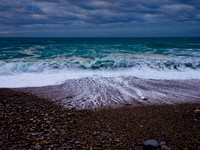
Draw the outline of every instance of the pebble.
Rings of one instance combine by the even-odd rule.
[[[34,149],[39,150],[41,149],[41,147],[38,142],[35,147],[34,148]]]
[[[79,141],[75,141],[75,144],[79,144],[81,142]]]
[[[47,134],[46,135],[46,136],[50,136],[50,133],[49,133]]]
[[[159,146],[166,145],[166,142],[165,141],[161,141],[159,144]]]
[[[198,105],[195,110],[194,112],[197,114],[200,114],[200,105]]]
[[[29,96],[19,96],[15,98],[6,94],[2,94],[2,89],[0,89],[0,121],[1,125],[0,132],[0,146],[2,150],[11,149],[28,149],[32,150],[37,149],[84,149],[144,149],[144,142],[143,140],[150,137],[160,141],[160,139],[165,140],[169,143],[170,147],[164,143],[160,142],[159,145],[160,150],[162,145],[163,150],[178,149],[183,149],[184,145],[189,147],[184,150],[193,149],[198,149],[199,143],[199,129],[197,123],[193,121],[194,117],[194,109],[196,106],[189,107],[185,105],[176,107],[177,113],[170,113],[175,111],[166,104],[167,109],[160,107],[155,110],[153,106],[138,109],[137,107],[132,109],[131,105],[127,111],[125,105],[124,108],[115,110],[111,109],[103,111],[99,110],[92,111],[84,110],[63,110],[62,107],[48,101]],[[151,147],[146,140],[147,148],[157,148],[154,141]],[[189,110],[185,119],[181,117],[182,113],[186,112],[185,108]],[[195,119],[200,120],[199,116],[195,114]],[[159,129],[165,127],[164,131]],[[177,119],[181,119],[179,121],[177,124]],[[176,129],[181,130],[178,133]],[[180,137],[184,135],[184,139]],[[71,120],[74,123],[70,123]]]
[[[71,121],[71,119],[69,118],[67,118],[66,121]]]
[[[96,136],[97,134],[96,130],[95,132],[94,130],[93,135]]]
[[[153,147],[158,147],[158,142],[154,139],[150,139],[152,140],[148,140],[144,142],[144,146],[146,147],[150,147],[148,146]]]
[[[55,117],[50,117],[51,120],[55,119],[53,118]]]
[[[119,142],[120,140],[118,137],[116,140],[115,138],[115,142]]]
[[[77,135],[78,136],[82,136],[83,132],[84,131],[79,131]]]
[[[46,121],[46,123],[50,124],[52,122],[50,121]]]
[[[71,116],[71,113],[67,113],[68,116]]]
[[[171,148],[165,145],[162,145],[161,148],[161,150],[171,150]]]
[[[194,112],[197,114],[200,114],[200,109],[196,109]]]
[[[147,97],[145,97],[143,98],[141,99],[145,101],[149,100]]]
[[[54,145],[50,145],[49,149],[52,150],[54,149]]]

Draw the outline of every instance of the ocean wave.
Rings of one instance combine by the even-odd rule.
[[[185,59],[181,57],[175,59],[173,58],[165,57],[161,55],[134,55],[118,54],[116,55],[112,55],[101,58],[94,58],[96,59],[78,57],[62,58],[47,59],[43,60],[33,59],[20,59],[4,60],[0,61],[0,75],[6,75],[18,73],[26,73],[35,72],[40,73],[49,70],[62,70],[75,69],[98,70],[109,70],[132,69],[136,69],[140,70],[147,69],[159,71],[178,71],[183,72],[189,70],[187,69],[194,70],[200,70],[200,60],[197,58],[189,58]]]
[[[180,80],[191,79],[200,79],[200,69],[193,69],[190,67],[185,67],[181,70],[168,68],[166,67],[162,69],[158,66],[159,69],[153,68],[147,65],[148,64],[132,67],[134,66],[128,68],[120,67],[113,69],[102,68],[100,69],[85,69],[78,67],[66,67],[65,64],[61,64],[65,67],[60,67],[61,63],[59,66],[60,68],[55,67],[59,64],[43,62],[31,63],[23,62],[19,63],[8,63],[4,62],[0,64],[0,87],[29,87],[40,86],[53,85],[60,84],[70,79],[78,79],[90,77],[100,78],[103,77],[128,77],[128,76],[141,78],[146,79],[159,79],[163,80],[168,79],[176,79]]]

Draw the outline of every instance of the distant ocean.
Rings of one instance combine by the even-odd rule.
[[[176,91],[186,88],[189,93],[197,91],[191,96],[195,96],[196,102],[200,97],[197,90],[200,90],[200,38],[0,38],[0,87],[5,87],[14,88],[29,87],[58,86],[65,85],[65,90],[70,90],[71,96],[65,100],[62,96],[58,99],[69,102],[71,97],[72,104],[76,101],[80,102],[81,99],[89,100],[87,106],[84,102],[84,107],[92,107],[96,104],[103,106],[106,104],[101,102],[102,100],[115,99],[117,101],[124,100],[129,103],[133,99],[142,99],[142,97],[156,98],[163,97],[168,94],[170,89],[176,88],[174,92],[181,93]],[[162,88],[167,90],[158,92]],[[150,92],[153,88],[155,93]],[[113,104],[116,102],[108,102]],[[181,97],[176,95],[175,97]]]

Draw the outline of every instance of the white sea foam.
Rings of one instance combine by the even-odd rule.
[[[158,70],[147,68],[137,68],[121,69],[109,70],[105,69],[99,70],[75,69],[72,69],[68,68],[69,69],[55,70],[44,70],[43,72],[37,73],[39,72],[14,73],[11,75],[1,75],[0,78],[0,87],[32,87],[37,86],[35,87],[50,85],[56,85],[65,82],[66,80],[73,79],[79,79],[89,77],[93,77],[97,78],[104,77],[118,77],[122,76],[126,77],[129,76],[147,79],[177,79],[181,80],[188,79],[200,79],[200,70],[185,69],[184,71],[170,70]]]
[[[72,79],[68,80],[62,84],[59,85],[22,89],[31,92],[41,97],[48,98],[59,103],[63,104],[66,108],[70,108],[74,107],[80,109],[92,109],[102,107],[110,107],[120,106],[128,104],[135,105],[167,104],[181,103],[190,102],[188,103],[196,102],[200,102],[200,92],[199,94],[200,86],[200,80],[164,80],[144,79],[132,77],[89,77],[85,78],[77,79]],[[145,97],[148,100],[144,100]]]
[[[169,80],[174,79],[182,80],[189,79],[200,79],[200,63],[199,58],[189,58],[185,59],[181,57],[165,57],[162,55],[133,55],[122,53],[117,54],[113,54],[102,58],[91,59],[87,58],[76,57],[64,58],[59,58],[44,60],[35,60],[31,61],[29,60],[0,61],[0,87],[36,87],[61,84],[70,79],[79,79],[89,77],[101,78],[102,77],[134,77],[146,79],[158,79],[162,80],[167,79]]]

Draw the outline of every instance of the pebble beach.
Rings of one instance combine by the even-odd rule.
[[[129,105],[118,108],[114,108],[95,110],[86,110],[66,109],[62,106],[48,100],[40,98],[34,95],[27,93],[15,91],[11,89],[0,89],[0,127],[0,150],[13,149],[95,149],[145,149],[145,141],[153,139],[159,143],[164,142],[167,148],[164,148],[160,146],[154,147],[154,149],[160,149],[195,150],[200,150],[200,124],[199,103],[188,104],[166,105],[139,106],[135,107],[129,106]]]

